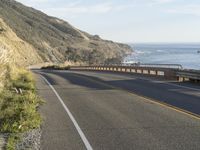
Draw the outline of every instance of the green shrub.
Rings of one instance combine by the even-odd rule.
[[[16,142],[20,139],[19,136],[15,135],[12,134],[12,136],[11,134],[7,141],[6,150],[15,150],[15,146]]]
[[[35,93],[31,92],[30,91],[25,94],[19,95],[21,94],[14,94],[9,91],[4,91],[3,94],[4,102],[1,107],[2,114],[1,112],[0,117],[2,122],[0,131],[3,132],[12,132],[10,133],[17,132],[22,132],[27,131],[30,129],[34,129],[39,127],[41,123],[41,119],[39,113],[37,112],[37,108],[41,103],[42,102],[38,96]]]
[[[35,83],[31,74],[31,73],[25,70],[15,70],[16,73],[9,72],[7,75],[11,78],[7,81],[7,85],[0,93],[0,132],[6,133],[10,133],[10,136],[8,138],[7,145],[6,149],[11,150],[15,149],[15,145],[19,138],[16,133],[22,133],[28,131],[32,129],[39,128],[42,120],[40,115],[37,110],[38,108],[43,102],[39,96],[37,94],[35,88]],[[17,92],[20,88],[22,92]]]
[[[18,89],[27,90],[34,90],[35,88],[35,87],[34,83],[30,82],[26,82],[18,80],[14,80],[13,82],[12,80],[12,87],[14,87]]]
[[[54,65],[49,65],[51,66],[45,66],[41,67],[41,69],[45,69],[56,70],[69,70],[70,68],[70,66]]]

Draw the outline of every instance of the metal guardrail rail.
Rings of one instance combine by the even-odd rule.
[[[141,67],[147,67],[162,68],[166,68],[179,69],[183,69],[182,65],[178,64],[156,64],[142,63],[136,63],[128,64],[124,63],[126,64],[111,64],[113,65],[108,64],[104,65],[105,64],[101,64],[98,66],[126,66]]]
[[[172,79],[181,81],[185,81],[187,79],[191,80],[200,81],[200,71],[196,70],[189,70],[183,69],[183,67],[181,65],[177,64],[138,64],[126,65],[118,64],[114,64],[112,65],[104,65],[86,66],[72,66],[71,69],[74,70],[86,70],[105,71],[120,72],[124,72],[131,73],[148,75],[155,76],[163,77],[167,79]]]
[[[133,73],[138,74],[148,75],[155,76],[163,77],[169,79],[176,79],[176,70],[179,70],[176,68],[168,68],[161,66],[159,68],[157,64],[157,67],[149,66],[132,65],[102,65],[98,65],[96,66],[72,66],[71,69],[74,70],[80,70],[103,71],[121,72]]]
[[[179,69],[183,69],[182,65],[178,64],[139,64],[140,67],[153,67],[162,68],[166,68]]]
[[[176,72],[176,74],[179,78],[179,80],[183,80],[183,81],[187,79],[191,80],[195,80],[200,81],[200,71],[196,70],[180,70]]]

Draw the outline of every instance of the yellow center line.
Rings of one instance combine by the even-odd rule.
[[[143,100],[147,102],[151,102],[158,105],[168,108],[175,111],[186,115],[191,117],[192,118],[199,120],[200,120],[200,115],[193,113],[183,109],[177,107],[166,103],[155,99],[151,98],[135,93],[132,91],[126,90],[119,87],[118,87],[104,83],[96,80],[92,79],[91,78],[76,74],[76,75],[74,74],[73,76],[78,76],[76,77],[82,78],[95,83],[101,85],[114,89],[120,90],[128,93],[132,95],[136,95],[143,98]]]

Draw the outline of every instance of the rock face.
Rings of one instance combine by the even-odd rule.
[[[89,64],[102,63],[108,62],[115,58],[119,60],[126,55],[131,53],[132,49],[128,45],[117,43],[111,41],[103,40],[97,35],[91,35],[76,28],[72,26],[68,23],[60,19],[53,17],[51,17],[39,11],[29,7],[27,7],[13,0],[0,0],[0,16],[1,20],[9,30],[16,34],[22,44],[29,44],[29,47],[26,47],[23,52],[26,56],[30,51],[30,54],[34,56],[34,61],[29,63],[33,64],[35,60],[38,62],[42,61],[55,62],[63,62],[67,61],[76,62],[81,62]],[[0,34],[4,33],[4,28],[0,26]],[[11,42],[9,46],[13,44]],[[27,61],[31,61],[29,58]]]

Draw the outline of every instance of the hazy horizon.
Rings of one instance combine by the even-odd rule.
[[[136,1],[128,0],[125,1],[121,0],[84,0],[86,1],[80,0],[28,0],[16,0],[22,3],[40,10],[49,15],[57,17],[65,20],[76,27],[82,30],[92,34],[97,34],[101,37],[105,39],[121,42],[130,43],[200,43],[200,1],[194,0],[189,1],[179,0],[134,0]]]
[[[191,45],[189,44],[194,45],[200,45],[200,42],[125,42],[128,44],[162,44],[160,45],[165,44],[173,44],[177,45],[182,44]]]

